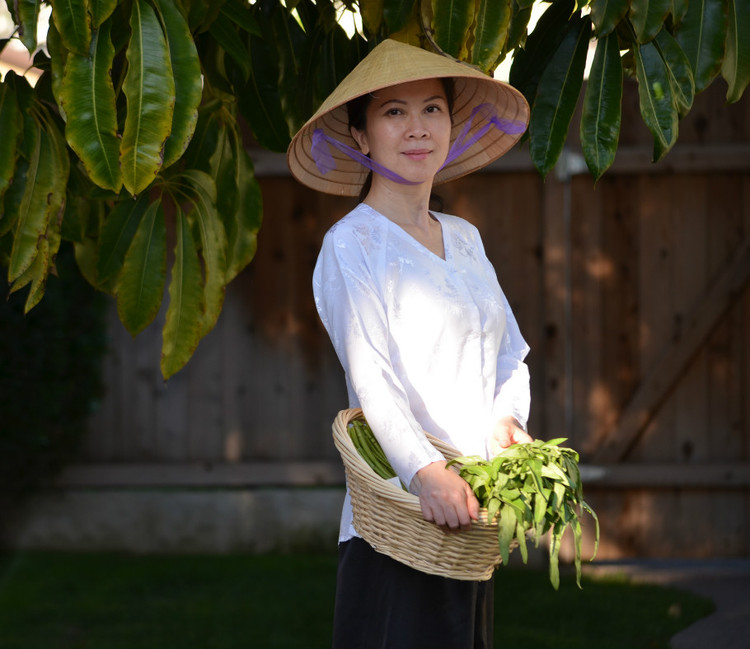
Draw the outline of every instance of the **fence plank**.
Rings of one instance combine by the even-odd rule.
[[[741,243],[729,266],[716,283],[700,307],[693,312],[687,320],[684,333],[678,341],[672,341],[656,366],[641,384],[622,417],[616,430],[612,432],[594,455],[595,461],[604,463],[622,459],[635,442],[658,408],[680,377],[680,373],[697,351],[705,339],[729,307],[741,297],[743,288],[750,277],[750,238]]]
[[[66,488],[110,488],[127,487],[150,488],[183,487],[203,488],[216,487],[226,488],[280,486],[302,487],[319,486],[344,486],[344,466],[338,461],[261,461],[236,463],[189,463],[89,464],[68,466],[56,480],[58,486]]]

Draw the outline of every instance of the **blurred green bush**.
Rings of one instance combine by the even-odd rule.
[[[102,392],[101,361],[107,345],[105,316],[106,296],[95,291],[78,273],[71,245],[63,244],[56,260],[58,277],[49,277],[45,299],[27,314],[23,313],[26,291],[9,294],[6,282],[0,280],[0,540],[3,534],[3,525],[25,496],[49,483],[59,469],[74,457],[80,446],[88,416],[96,406]]]

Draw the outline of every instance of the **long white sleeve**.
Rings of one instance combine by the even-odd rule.
[[[432,462],[443,458],[425,438],[422,427],[411,411],[406,390],[392,365],[387,316],[382,295],[383,287],[378,286],[370,262],[365,253],[360,233],[339,228],[326,235],[315,273],[315,287],[316,303],[322,320],[330,336],[340,361],[345,370],[350,407],[360,407],[393,467],[405,485],[409,485],[416,471]]]

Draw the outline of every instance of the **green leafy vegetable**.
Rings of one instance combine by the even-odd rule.
[[[580,588],[581,570],[581,544],[582,532],[581,519],[585,511],[593,517],[596,525],[596,547],[599,539],[599,527],[596,515],[589,505],[584,501],[577,452],[572,449],[561,446],[565,437],[547,441],[537,440],[530,443],[513,445],[492,459],[486,460],[478,456],[459,457],[449,461],[448,466],[457,465],[461,476],[469,483],[481,506],[487,509],[489,521],[498,513],[500,551],[504,564],[514,541],[518,544],[523,561],[527,561],[526,536],[530,537],[537,546],[542,536],[549,532],[550,581],[556,590],[559,586],[559,573],[558,562],[562,537],[569,526],[574,531],[576,582]]]
[[[511,549],[517,545],[523,562],[527,563],[528,555],[526,542],[527,536],[538,546],[542,536],[549,533],[550,581],[556,590],[559,586],[559,555],[562,538],[568,527],[572,528],[575,544],[576,583],[581,588],[582,518],[585,511],[591,515],[595,523],[595,546],[591,561],[597,553],[599,537],[599,523],[595,512],[583,499],[578,453],[572,449],[560,446],[567,438],[559,438],[547,441],[537,440],[530,443],[512,445],[490,460],[477,456],[462,456],[449,460],[447,467],[455,466],[462,478],[470,485],[480,504],[487,512],[487,520],[498,528],[498,543],[503,564],[508,562]],[[349,434],[357,451],[376,473],[385,479],[396,477],[395,473],[366,421],[357,418],[348,425]]]

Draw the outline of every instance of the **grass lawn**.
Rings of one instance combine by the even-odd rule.
[[[329,647],[335,578],[336,558],[332,555],[130,556],[106,554],[19,553],[0,555],[0,649],[312,649]],[[668,649],[670,636],[712,611],[712,602],[678,590],[630,583],[623,578],[585,579],[580,591],[571,576],[564,574],[559,591],[552,590],[546,572],[510,567],[499,569],[496,580],[496,647],[538,649]]]

